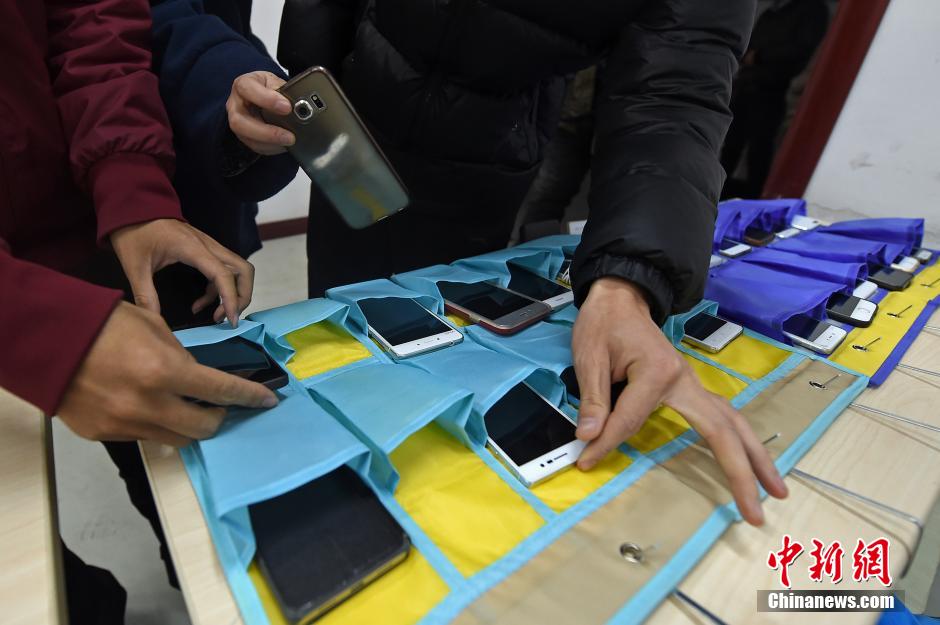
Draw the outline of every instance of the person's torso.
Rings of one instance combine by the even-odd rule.
[[[91,201],[79,191],[73,180],[69,165],[68,146],[60,118],[47,63],[48,48],[47,17],[43,3],[36,0],[0,0],[0,56],[4,61],[0,84],[0,234],[16,256],[66,270],[95,248],[95,217]]]

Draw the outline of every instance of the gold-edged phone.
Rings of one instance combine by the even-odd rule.
[[[295,137],[295,143],[287,148],[305,172],[331,202],[344,221],[353,229],[364,228],[405,208],[410,200],[405,186],[335,80],[324,67],[312,67],[281,86],[278,91],[291,101],[292,112],[283,116],[261,111],[266,122],[291,130]]]

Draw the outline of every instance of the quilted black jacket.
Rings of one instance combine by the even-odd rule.
[[[557,122],[567,78],[580,69],[599,63],[595,108],[596,124],[589,221],[573,263],[572,277],[577,304],[582,303],[593,279],[618,275],[646,288],[655,320],[686,309],[701,299],[709,259],[717,199],[725,177],[717,156],[731,118],[728,108],[732,76],[746,47],[755,12],[755,0],[370,0],[287,0],[277,58],[293,74],[319,64],[337,73],[348,95],[375,134],[423,210],[479,212],[482,220],[516,211],[532,181]]]

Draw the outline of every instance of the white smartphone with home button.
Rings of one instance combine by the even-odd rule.
[[[488,435],[488,446],[502,463],[528,488],[568,468],[576,462],[586,443],[577,439],[575,423],[550,402],[523,382],[513,387],[485,413],[484,419]]]
[[[848,333],[843,329],[825,322],[817,320],[805,315],[800,314],[792,317],[785,322],[782,327],[783,334],[795,344],[824,355],[831,354],[840,345]]]
[[[718,352],[741,334],[743,330],[742,326],[732,323],[713,315],[702,312],[687,320],[684,326],[684,335],[682,341],[714,353]]]
[[[463,335],[440,318],[410,298],[388,297],[390,298],[372,298],[360,300],[358,304],[367,321],[369,335],[396,359],[406,358],[456,344],[463,340]]]

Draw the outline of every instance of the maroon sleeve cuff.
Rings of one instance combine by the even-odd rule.
[[[80,364],[121,297],[120,291],[98,287],[38,265],[13,258],[0,249],[0,292],[4,303],[0,310],[0,345],[4,346],[0,360],[0,386],[34,404],[47,414],[54,415]]]
[[[97,236],[99,245],[106,245],[108,236],[115,230],[127,226],[163,218],[183,220],[178,198],[168,175],[157,158],[146,154],[123,152],[110,155],[94,164],[89,171],[88,180],[97,216]]]

